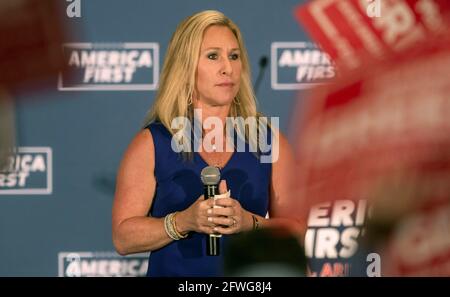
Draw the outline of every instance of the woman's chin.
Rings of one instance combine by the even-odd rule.
[[[210,104],[213,106],[230,106],[232,104],[233,100],[233,98],[218,98],[214,100],[211,100]]]

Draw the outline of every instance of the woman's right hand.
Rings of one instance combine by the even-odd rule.
[[[177,231],[183,235],[187,233],[192,231],[200,233],[210,234],[214,233],[213,229],[216,225],[208,220],[208,210],[213,208],[214,204],[214,199],[209,199],[205,200],[202,194],[191,206],[183,211],[178,212],[175,217]]]

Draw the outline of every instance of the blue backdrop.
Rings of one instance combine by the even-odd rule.
[[[56,77],[47,82],[47,91],[36,93],[16,91],[12,95],[18,99],[15,107],[17,144],[16,161],[18,173],[14,176],[0,176],[0,276],[144,275],[146,267],[146,255],[136,255],[123,258],[114,253],[111,235],[111,210],[114,192],[115,175],[123,153],[132,138],[142,125],[144,117],[155,96],[155,88],[150,84],[156,85],[168,42],[178,23],[186,17],[201,10],[214,9],[222,11],[240,26],[250,57],[254,82],[261,69],[260,60],[266,56],[268,60],[257,94],[260,110],[268,116],[279,116],[281,130],[287,134],[292,107],[302,97],[298,90],[307,88],[311,80],[298,77],[298,64],[279,63],[281,55],[294,53],[295,49],[304,53],[315,48],[293,16],[294,7],[306,1],[296,0],[230,0],[226,1],[186,0],[182,1],[168,0],[80,0],[81,17],[68,18],[65,8],[72,3],[61,0],[64,4],[61,14],[74,30],[73,36],[62,45],[69,65],[76,72],[74,77]],[[117,76],[108,83],[93,74],[100,64],[89,65],[89,53],[112,52],[144,55],[143,66],[135,69],[128,81]],[[308,68],[308,58],[302,63]]]

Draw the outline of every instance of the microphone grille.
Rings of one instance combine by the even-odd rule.
[[[201,179],[204,185],[214,185],[219,183],[220,179],[220,172],[218,168],[213,166],[208,166],[204,168],[203,168],[201,172]]]

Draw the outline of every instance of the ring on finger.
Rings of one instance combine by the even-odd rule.
[[[232,227],[235,227],[237,222],[234,218],[232,218],[233,222]]]

